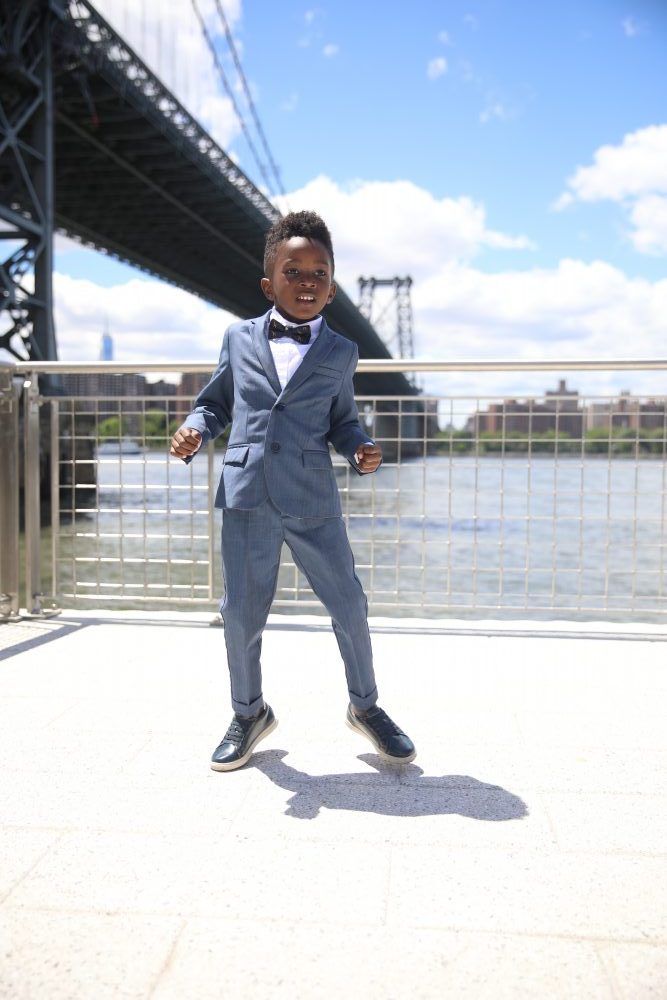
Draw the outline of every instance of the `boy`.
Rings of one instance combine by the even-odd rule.
[[[267,235],[261,288],[273,307],[262,317],[233,323],[224,336],[218,368],[195,402],[195,407],[171,441],[171,453],[187,462],[202,445],[232,424],[215,505],[223,508],[222,554],[225,594],[222,606],[234,717],[210,764],[215,771],[233,770],[245,765],[257,744],[278,725],[272,710],[263,700],[260,663],[261,637],[275,592],[282,542],[286,541],[297,564],[328,611],[345,666],[349,695],[347,725],[368,738],[383,758],[405,764],[416,757],[413,743],[378,706],[365,596],[355,571],[328,448],[330,441],[360,475],[374,472],[381,463],[381,449],[362,431],[354,399],[352,378],[359,355],[355,344],[331,330],[319,313],[335,297],[334,257],[330,233],[324,222],[313,212],[297,212],[280,219]]]

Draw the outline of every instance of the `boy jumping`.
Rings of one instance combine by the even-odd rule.
[[[211,768],[224,772],[244,766],[258,743],[277,726],[277,719],[263,698],[260,659],[262,635],[275,592],[282,543],[287,542],[295,562],[330,615],[345,668],[349,695],[347,725],[370,739],[379,755],[390,761],[405,763],[415,759],[415,746],[378,705],[367,616],[367,600],[355,570],[328,447],[330,442],[360,475],[375,472],[382,460],[381,450],[361,429],[353,392],[353,376],[358,358],[357,345],[331,330],[319,312],[335,297],[334,256],[330,232],[314,212],[297,212],[280,219],[267,234],[261,288],[273,307],[263,316],[233,323],[224,335],[218,368],[196,400],[194,409],[171,440],[171,454],[188,462],[200,447],[232,424],[215,505],[223,509],[222,556],[225,592],[222,606],[234,718],[212,757]]]

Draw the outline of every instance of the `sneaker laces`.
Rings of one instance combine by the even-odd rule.
[[[233,719],[229,726],[224,738],[222,742],[229,742],[239,747],[244,738],[245,734],[243,728],[237,719]]]
[[[366,720],[381,739],[390,736],[401,736],[405,735],[387,714],[384,710],[379,709],[372,716],[366,716]]]

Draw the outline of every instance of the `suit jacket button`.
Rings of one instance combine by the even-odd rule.
[[[275,409],[279,411],[281,411],[285,409],[285,405],[281,403],[277,403],[275,406]]]
[[[281,448],[280,444],[276,442],[272,442],[270,448],[271,446],[271,451],[275,453],[279,452]]]

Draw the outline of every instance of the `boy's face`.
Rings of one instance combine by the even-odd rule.
[[[332,263],[327,250],[320,241],[299,237],[293,237],[278,245],[272,273],[261,280],[261,287],[265,295],[285,318],[298,323],[306,323],[320,313],[324,306],[333,300],[336,290],[333,275]]]

